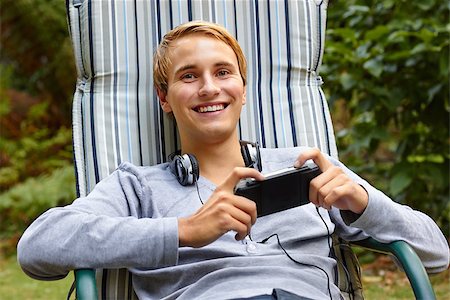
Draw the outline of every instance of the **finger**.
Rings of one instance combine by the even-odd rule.
[[[363,212],[367,206],[368,202],[368,195],[365,189],[360,186],[360,185],[353,182],[347,181],[346,183],[336,188],[330,193],[327,196],[324,201],[327,205],[334,206],[342,210],[349,210],[359,214]]]
[[[334,181],[338,176],[339,178],[342,173],[341,169],[335,166],[332,166],[326,171],[311,180],[310,184],[309,195],[309,200],[317,206],[323,206],[323,200],[329,192],[343,180],[343,178],[339,179],[339,181]]]
[[[332,190],[332,192],[328,193],[326,197],[323,200],[324,205],[327,206],[332,207],[330,206],[335,206],[340,209],[346,208],[338,204],[338,200],[344,199],[348,194],[350,190],[350,186],[348,184],[344,184],[337,187]]]
[[[306,161],[310,159],[314,161],[315,164],[319,167],[322,172],[324,172],[333,165],[322,153],[319,149],[315,148],[311,148],[301,153],[294,164],[295,167],[301,167]]]
[[[232,230],[236,231],[236,236],[234,237],[238,240],[241,240],[245,238],[251,231],[252,223],[252,219],[250,215],[238,209],[234,209],[231,213],[233,220],[234,221]]]
[[[256,222],[257,214],[257,208],[255,202],[246,198],[242,196],[235,195],[229,192],[223,190],[221,191],[215,191],[215,195],[214,199],[207,202],[210,206],[219,206],[224,212],[227,211],[228,207],[233,207],[241,211],[250,216],[251,224],[253,224]]]
[[[216,190],[213,197],[205,203],[206,204],[202,207],[204,210],[216,207],[219,208],[220,211],[228,213],[233,208],[237,209],[248,215],[250,219],[250,223],[253,224],[256,222],[257,214],[257,208],[255,202],[246,198],[242,196],[234,195],[233,193],[223,190],[220,191]]]
[[[218,188],[219,190],[223,190],[232,192],[237,184],[241,179],[248,178],[254,178],[257,180],[264,180],[264,176],[257,170],[253,168],[237,167],[236,167],[225,180]]]
[[[249,229],[256,219],[256,205],[253,201],[249,200],[244,197],[237,196],[233,196],[217,204],[216,205],[217,209],[222,213],[230,216],[240,222],[244,224],[248,225]]]
[[[334,188],[327,193],[325,197],[320,197],[320,206],[330,211],[332,207],[335,206],[340,209],[343,208],[339,204],[338,200],[341,200],[343,196],[347,193],[348,189],[348,188],[345,184],[343,185],[335,186]]]
[[[243,211],[248,215],[250,216],[251,225],[255,224],[257,217],[257,207],[255,202],[244,197],[235,195],[235,196],[238,200],[236,203],[236,207]]]
[[[322,200],[328,196],[329,194],[333,192],[333,190],[339,187],[348,183],[349,182],[349,178],[342,174],[340,174],[336,176],[331,176],[331,179],[327,182],[322,185],[318,191],[318,197]]]
[[[251,216],[240,209],[236,207],[229,203],[222,203],[217,206],[218,212],[215,217],[216,222],[219,226],[221,234],[223,234],[229,231],[236,231],[236,239],[242,239],[249,234],[252,225],[251,220]]]

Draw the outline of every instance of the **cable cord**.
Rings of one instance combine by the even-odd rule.
[[[313,264],[311,264],[300,262],[293,258],[285,249],[281,243],[279,236],[277,233],[275,233],[264,239],[260,242],[257,242],[263,244],[267,242],[270,239],[275,236],[278,244],[288,258],[295,263],[304,266],[317,268],[325,274],[327,278],[327,289],[330,296],[330,299],[332,300],[332,297],[330,285],[330,279],[328,273],[322,268]]]
[[[337,259],[337,257],[335,257],[336,262],[341,265],[344,271],[346,278],[346,279],[349,284],[350,288],[350,292],[349,294],[351,299],[349,300],[353,300],[354,298],[354,291],[351,279],[350,280],[350,275],[345,264],[340,260]],[[325,226],[327,231],[328,245],[329,245],[330,253],[332,250],[332,239],[331,234],[327,225],[325,221],[319,211],[319,209],[320,208],[316,207],[316,210],[318,214]]]
[[[68,292],[67,298],[65,299],[69,300],[76,288],[76,279],[73,280],[75,281],[73,281],[71,286]]]
[[[281,243],[279,236],[276,232],[268,237],[257,243],[265,244],[269,239],[273,238],[271,237],[276,237],[278,245],[289,259],[297,264],[304,266],[311,267],[318,269],[323,272],[326,276],[327,280],[327,289],[331,300],[332,300],[332,297],[330,285],[330,278],[327,272],[322,268],[316,265],[300,262],[294,259],[286,250]],[[327,241],[329,248],[329,256],[332,250],[332,240],[329,228],[324,219],[320,213],[318,207],[316,207],[316,210],[325,227],[327,231]],[[349,274],[347,273],[348,271],[344,268],[346,273],[347,279],[349,279]],[[251,236],[249,236],[250,240],[252,240]]]
[[[327,240],[330,252],[331,252],[332,246],[332,240],[329,228],[324,219],[322,215],[320,214],[319,209],[320,208],[316,207],[316,210],[318,214],[325,226],[327,231]]]
[[[198,182],[195,176],[194,177],[194,181],[196,188],[198,196],[199,199],[203,207],[204,203],[201,197],[199,189]]]
[[[313,264],[303,263],[296,260],[287,252],[281,243],[278,233],[275,233],[257,243],[265,244],[268,240],[275,236],[277,239],[278,244],[283,251],[289,259],[296,263],[300,265],[317,268],[325,274],[327,278],[327,289],[331,300],[332,300],[332,297],[330,285],[330,279],[328,273],[322,268]],[[315,208],[318,214],[325,226],[327,231],[327,241],[329,248],[329,256],[332,250],[332,241],[330,232],[329,228],[324,219],[320,213],[318,207]],[[196,188],[199,200],[202,205],[205,205],[201,197],[197,180],[194,175],[194,181]],[[347,279],[349,280],[349,276],[348,272],[344,266]],[[248,238],[253,242],[253,240],[249,232]]]

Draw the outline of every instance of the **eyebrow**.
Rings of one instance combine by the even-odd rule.
[[[176,75],[182,72],[188,70],[197,68],[195,64],[186,64],[177,69],[174,73]],[[225,61],[221,61],[214,64],[214,67],[228,67],[233,66],[233,64]]]
[[[188,65],[184,65],[177,69],[174,73],[176,75],[186,70],[193,69],[195,68],[195,65],[193,64],[186,64]]]

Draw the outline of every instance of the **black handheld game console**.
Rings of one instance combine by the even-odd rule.
[[[320,169],[314,164],[309,164],[298,168],[288,168],[265,175],[265,180],[259,181],[252,179],[241,180],[237,185],[235,189],[235,194],[241,196],[245,197],[256,202],[257,208],[257,213],[258,217],[292,208],[309,203],[309,189],[310,181],[321,173]]]

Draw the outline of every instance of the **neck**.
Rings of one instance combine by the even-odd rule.
[[[206,178],[215,184],[220,185],[232,171],[236,167],[243,167],[244,163],[240,149],[239,139],[236,137],[217,143],[204,143],[193,145],[182,146],[182,153],[189,153],[195,155],[199,164],[200,174],[201,176]]]

